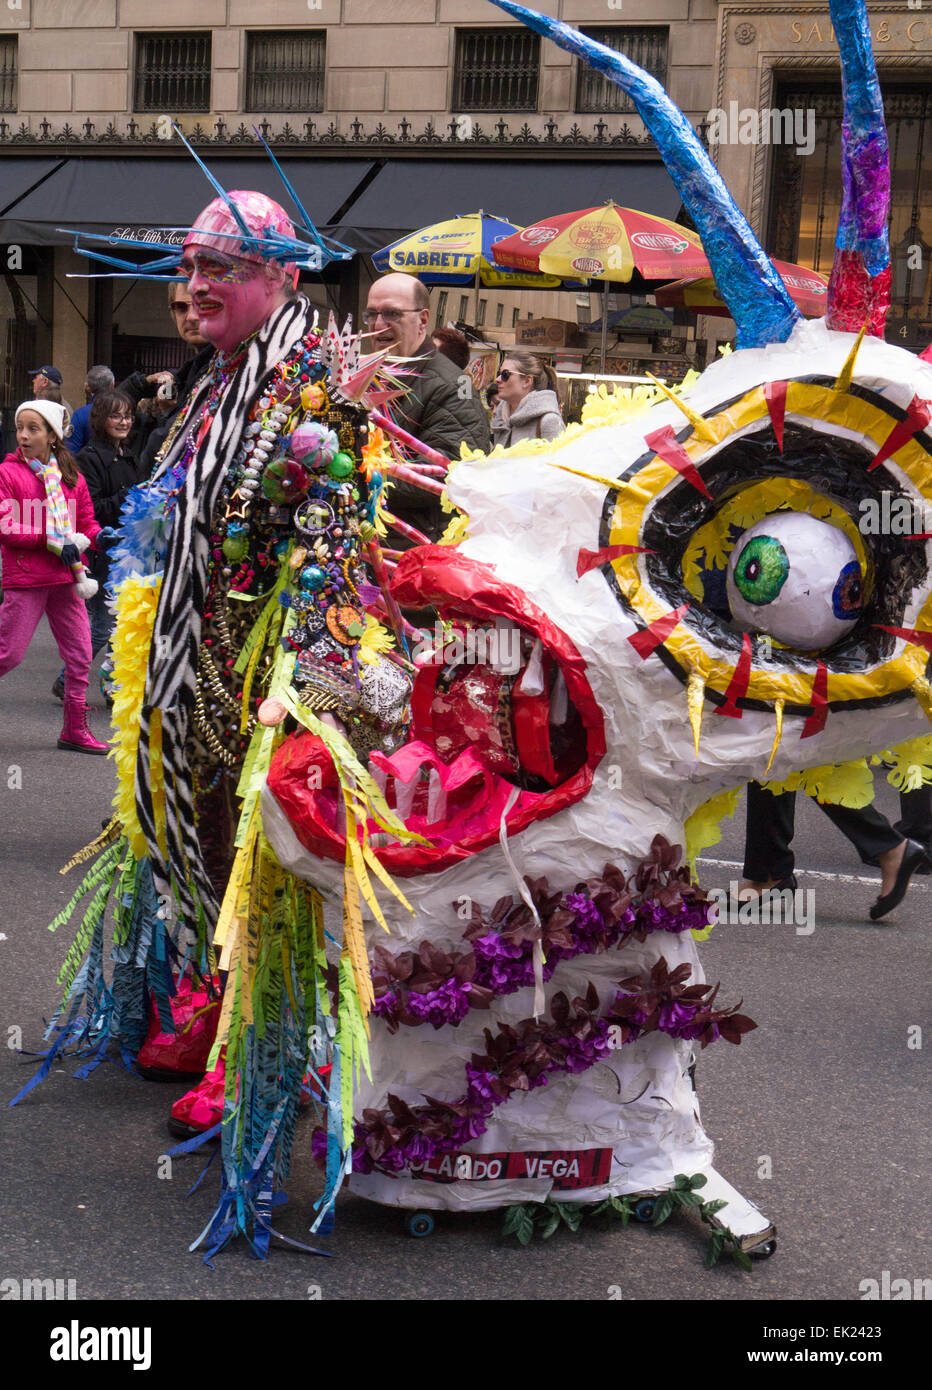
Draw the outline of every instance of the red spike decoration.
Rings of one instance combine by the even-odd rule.
[[[646,548],[634,545],[618,544],[593,551],[583,548],[579,550],[577,558],[577,580],[590,571],[625,555],[638,553],[653,554],[657,552]]]
[[[806,719],[800,736],[803,740],[819,733],[824,729],[826,723],[828,710],[827,693],[827,666],[820,660],[818,664],[810,701],[812,708],[812,713]]]
[[[764,385],[764,395],[770,416],[775,437],[782,455],[783,452],[784,429],[787,389],[788,385],[787,381],[770,381]]]
[[[684,479],[711,501],[711,496],[695,465],[675,435],[672,426],[667,425],[644,437],[644,442],[656,455],[682,475]]]
[[[628,640],[642,659],[646,659],[654,653],[670,635],[689,609],[690,605],[687,603],[655,620],[642,630],[628,636]]]
[[[909,643],[923,648],[928,652],[932,653],[932,632],[914,629],[894,627],[881,624],[872,625],[889,633],[895,637],[900,638]]]
[[[868,467],[868,471],[872,471],[895,453],[917,433],[927,427],[932,417],[932,402],[921,399],[918,395],[914,395],[907,409],[906,419],[896,424]]]
[[[733,675],[725,694],[725,703],[715,707],[714,714],[740,719],[743,713],[735,701],[746,696],[750,678],[752,658],[752,641],[749,633],[743,633],[742,638],[742,650]]]

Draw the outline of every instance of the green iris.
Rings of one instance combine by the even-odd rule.
[[[748,542],[740,556],[734,570],[734,581],[741,595],[749,602],[756,605],[764,605],[773,601],[779,593],[789,573],[789,560],[781,543],[772,536],[758,535]]]

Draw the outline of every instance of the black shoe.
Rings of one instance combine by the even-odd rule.
[[[732,911],[736,911],[745,906],[756,901],[760,902],[768,894],[788,890],[795,891],[798,885],[795,873],[791,873],[759,893],[756,897],[738,898],[733,895],[729,895],[729,906]]]
[[[927,852],[923,846],[912,840],[907,840],[903,856],[893,888],[885,895],[879,896],[869,911],[870,918],[875,921],[885,916],[901,903],[906,894],[912,875],[917,872],[927,857]]]
[[[175,1137],[186,1141],[203,1135],[205,1131],[186,1122],[177,1119],[170,1114],[166,1124],[170,1133]],[[205,1141],[211,1143],[219,1143],[221,1138],[219,1133]]]
[[[923,846],[925,852],[925,856],[923,860],[917,867],[914,872],[921,876],[925,876],[932,875],[932,848],[927,844]],[[919,840],[915,843],[922,843]]]
[[[60,674],[56,679],[51,689],[52,695],[60,701],[64,701],[64,679]]]

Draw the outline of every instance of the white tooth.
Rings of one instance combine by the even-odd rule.
[[[489,639],[489,666],[498,673],[516,675],[521,668],[521,647],[522,633],[520,627],[498,615],[495,620],[496,630],[493,640]]]
[[[544,687],[544,680],[541,638],[537,638],[535,642],[529,659],[519,683],[520,693],[529,696],[537,696],[543,693]]]
[[[441,783],[439,773],[435,767],[430,772],[429,783],[427,820],[429,824],[436,824],[445,820],[447,809],[447,794]]]
[[[419,781],[420,769],[412,775],[410,782],[404,783],[396,776],[395,781],[396,811],[400,819],[406,822],[412,811],[416,789]]]
[[[551,694],[551,723],[557,726],[562,725],[566,720],[568,716],[569,701],[567,688],[561,668],[558,665]]]

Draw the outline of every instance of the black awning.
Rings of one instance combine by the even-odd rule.
[[[63,156],[57,157],[40,157],[0,158],[0,219],[4,218],[26,195],[57,173],[68,160]]]
[[[442,154],[383,159],[280,154],[281,164],[317,227],[366,255],[414,229],[481,208],[525,226],[555,213],[595,206],[609,199],[675,220],[680,209],[680,197],[661,162],[615,156],[597,160],[572,158],[465,158]],[[129,155],[71,155],[59,158],[0,157],[0,242],[39,245],[67,244],[70,239],[57,228],[112,234],[123,228],[123,236],[190,224],[214,194],[210,185],[190,156],[149,153]],[[209,166],[226,189],[257,188],[292,210],[290,200],[268,158],[254,154],[208,159]]]
[[[134,157],[73,156],[62,160],[0,160],[0,187],[13,190],[0,204],[0,240],[42,245],[67,244],[69,238],[56,229],[64,227],[89,232],[110,233],[119,228],[140,230],[189,225],[215,194],[210,184],[190,157],[146,155]],[[304,156],[280,161],[305,208],[318,227],[332,221],[373,167],[372,160]],[[255,156],[212,161],[212,171],[227,190],[258,189],[292,211],[291,201],[268,158]],[[24,176],[17,171],[25,165],[43,165],[48,176],[36,184],[41,175],[32,170]]]
[[[484,210],[524,226],[557,213],[596,206],[610,199],[675,221],[681,205],[680,196],[661,161],[625,160],[623,156],[602,160],[538,159],[522,161],[512,156],[500,159],[431,158],[387,160],[338,226],[329,229],[333,235],[369,254],[408,232],[466,213]]]

